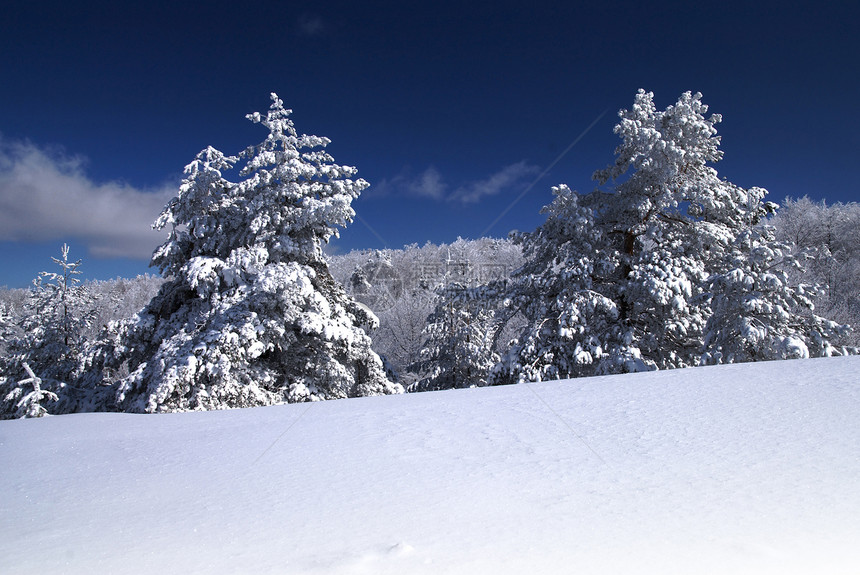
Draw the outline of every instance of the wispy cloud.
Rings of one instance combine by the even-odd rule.
[[[538,172],[539,168],[522,161],[506,167],[482,180],[471,182],[453,189],[445,182],[439,170],[432,166],[415,176],[408,168],[390,179],[385,179],[374,185],[368,190],[367,197],[380,197],[398,195],[467,204],[476,203],[486,197],[495,195],[522,184],[525,178]]]
[[[443,180],[439,171],[432,167],[426,170],[415,180],[406,183],[407,192],[411,195],[418,197],[425,197],[433,199],[440,199],[444,198],[447,188],[447,186]]]
[[[310,37],[318,36],[324,32],[326,27],[324,22],[320,16],[309,14],[304,14],[299,17],[298,24],[299,33],[303,36]]]
[[[443,180],[441,174],[435,167],[431,166],[416,176],[412,175],[410,170],[406,168],[399,174],[389,179],[384,179],[371,187],[365,196],[372,197],[378,197],[396,195],[403,195],[415,198],[425,198],[437,200],[442,200],[446,198],[448,186]]]
[[[28,142],[11,142],[0,137],[0,241],[44,241],[76,239],[87,245],[91,255],[102,257],[125,257],[148,260],[154,249],[165,239],[165,232],[152,230],[151,225],[169,199],[175,194],[175,186],[144,191],[119,182],[95,183],[84,173],[82,159],[38,147]]]
[[[483,180],[475,182],[459,188],[449,197],[450,200],[465,203],[477,203],[484,197],[496,195],[503,191],[523,182],[526,177],[536,174],[540,169],[536,166],[530,165],[524,161],[522,161],[504,168],[500,171]]]

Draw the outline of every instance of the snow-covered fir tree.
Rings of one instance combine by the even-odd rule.
[[[724,157],[715,125],[722,120],[719,114],[706,115],[708,108],[701,100],[701,94],[683,93],[676,104],[661,112],[656,109],[652,94],[639,90],[631,109],[619,112],[621,120],[614,130],[622,138],[614,165],[594,174],[599,183],[618,182],[599,219],[606,236],[613,240],[613,258],[617,264],[617,292],[610,297],[618,302],[620,318],[632,332],[632,340],[643,356],[660,368],[690,366],[698,363],[701,346],[701,336],[708,313],[707,307],[699,303],[700,286],[722,262],[737,233],[762,216],[761,210],[772,210],[773,204],[762,204],[759,197],[764,191],[759,188],[744,189],[720,178],[712,165]]]
[[[745,189],[719,178],[712,164],[723,158],[715,125],[722,120],[718,114],[708,115],[700,94],[683,93],[676,103],[662,111],[657,110],[651,93],[639,90],[631,109],[619,111],[620,121],[614,129],[621,139],[614,165],[594,173],[601,186],[613,181],[613,189],[583,195],[559,185],[554,202],[546,208],[547,222],[532,233],[519,236],[528,262],[516,275],[510,301],[513,310],[524,315],[528,325],[491,378],[496,383],[699,365],[712,298],[707,297],[708,280],[731,270],[740,237],[775,209],[776,205],[762,201],[766,192],[760,188]],[[708,333],[718,330],[714,319]]]
[[[795,285],[790,280],[789,272],[802,268],[802,263],[794,256],[790,245],[776,241],[772,226],[753,226],[738,235],[728,256],[727,270],[708,278],[705,296],[713,311],[707,322],[702,363],[735,363],[753,361],[829,356],[849,353],[848,349],[838,350],[830,342],[848,331],[848,327],[816,315],[814,302],[821,288],[803,283]]]
[[[3,379],[0,383],[4,406],[2,412],[3,417],[30,416],[46,413],[47,409],[38,402],[49,397],[52,401],[50,413],[66,413],[92,409],[92,394],[73,385],[78,376],[82,353],[85,346],[85,335],[95,319],[95,299],[79,280],[81,260],[69,261],[69,246],[64,244],[61,251],[61,258],[51,258],[60,268],[59,272],[42,272],[34,281],[23,313],[19,320],[19,328],[7,343],[7,349],[0,361]],[[22,410],[21,402],[28,406]]]
[[[617,274],[618,264],[607,249],[607,237],[596,224],[594,203],[605,201],[602,191],[583,196],[562,185],[553,189],[554,201],[542,211],[547,214],[547,221],[532,233],[517,235],[514,239],[522,245],[526,263],[514,274],[503,312],[505,319],[516,316],[525,317],[525,324],[501,362],[493,370],[489,378],[492,384],[550,380],[624,371],[637,371],[647,368],[632,341],[632,332],[622,321],[617,302],[601,292],[610,291],[612,278]]]
[[[488,373],[499,360],[499,356],[494,350],[494,335],[496,331],[495,312],[488,303],[498,299],[491,287],[469,288],[460,284],[453,283],[440,289],[435,309],[428,318],[423,333],[424,339],[418,361],[408,367],[410,371],[419,374],[420,378],[408,387],[409,392],[432,391],[455,388],[464,388],[487,385]]]
[[[324,149],[329,139],[298,134],[281,100],[274,93],[268,114],[251,114],[247,117],[270,131],[263,143],[248,148],[238,156],[227,156],[209,146],[188,167],[178,194],[166,207],[154,226],[171,232],[166,242],[155,251],[152,262],[169,279],[148,305],[133,320],[123,323],[92,355],[94,369],[128,370],[117,384],[117,403],[122,410],[150,412],[241,407],[403,392],[401,387],[387,380],[379,357],[371,350],[371,340],[359,325],[374,325],[377,319],[365,307],[358,305],[330,275],[322,247],[354,217],[351,203],[368,184],[355,178],[356,168],[338,165]],[[239,181],[230,181],[224,174],[239,166]]]
[[[5,399],[16,407],[14,416],[18,418],[31,418],[42,417],[49,414],[47,409],[42,403],[56,402],[60,399],[57,394],[51,391],[42,389],[42,380],[32,370],[25,361],[23,367],[28,377],[21,381]]]

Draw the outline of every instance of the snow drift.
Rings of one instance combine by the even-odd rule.
[[[841,357],[699,368],[534,384],[289,405],[240,410],[153,415],[85,414],[0,422],[0,570],[7,573],[590,573],[860,573],[860,357]]]

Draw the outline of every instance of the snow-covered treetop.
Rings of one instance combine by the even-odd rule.
[[[61,249],[61,258],[52,257],[52,261],[60,267],[60,273],[44,271],[33,281],[34,289],[31,293],[31,305],[34,311],[34,315],[25,321],[24,329],[32,334],[40,332],[44,329],[56,331],[56,337],[67,347],[80,344],[83,337],[81,331],[89,327],[94,319],[93,303],[94,299],[76,276],[80,275],[81,260],[69,261],[69,246],[65,243]]]
[[[271,93],[272,104],[265,118],[258,113],[247,115],[248,119],[269,129],[270,133],[261,144],[247,148],[241,156],[247,161],[240,173],[245,179],[239,183],[237,193],[246,198],[250,215],[244,244],[265,243],[272,261],[304,260],[309,257],[313,260],[323,259],[322,245],[338,234],[337,228],[346,226],[355,216],[350,204],[369,184],[362,179],[350,179],[358,172],[355,167],[336,165],[331,155],[321,149],[330,143],[329,139],[316,136],[298,135],[290,118],[291,110],[285,109],[277,94]]]
[[[745,189],[721,179],[711,164],[722,159],[723,153],[719,148],[721,140],[715,127],[722,119],[719,114],[706,115],[708,108],[701,100],[701,93],[684,92],[675,104],[662,111],[657,110],[652,93],[639,89],[631,109],[619,111],[620,122],[613,129],[623,140],[616,150],[615,164],[594,173],[594,178],[602,185],[611,180],[616,181],[615,192],[624,197],[625,201],[617,203],[614,211],[606,214],[605,221],[617,221],[617,228],[636,236],[662,234],[669,228],[687,234],[685,227],[694,221],[699,223],[699,231],[705,244],[726,244],[729,240],[728,230],[748,227],[775,209],[775,205],[763,200],[768,191],[756,187]]]
[[[719,150],[720,140],[715,125],[723,120],[720,114],[712,114],[709,119],[704,117],[709,107],[701,101],[702,93],[684,92],[676,104],[658,112],[653,100],[654,94],[640,89],[636,95],[631,109],[619,111],[620,122],[614,127],[614,132],[622,138],[623,142],[616,150],[617,158],[614,166],[596,172],[596,178],[602,182],[619,177],[631,168],[645,172],[668,171],[672,176],[679,167],[700,168],[708,162],[715,162],[722,159],[723,153]]]
[[[226,155],[210,146],[200,152],[194,160],[184,168],[186,177],[181,184],[178,195],[171,200],[153,225],[156,230],[171,225],[171,233],[167,241],[154,252],[151,265],[158,267],[164,276],[173,276],[191,257],[204,256],[226,258],[235,246],[237,232],[242,223],[242,203],[235,193],[236,185],[222,177],[222,172],[233,167],[239,158]]]
[[[61,258],[51,257],[52,261],[60,266],[62,273],[43,271],[33,282],[34,286],[38,288],[44,285],[44,282],[48,282],[49,289],[57,291],[62,291],[80,283],[80,279],[74,277],[83,273],[76,268],[81,266],[82,259],[70,263],[68,256],[70,247],[65,243],[61,249]]]
[[[369,184],[361,179],[351,179],[357,172],[355,167],[336,165],[331,155],[321,149],[331,142],[327,138],[298,134],[290,117],[291,110],[284,108],[282,100],[272,93],[272,104],[267,114],[253,113],[245,117],[269,129],[269,134],[261,144],[247,148],[238,156],[228,156],[210,146],[205,149],[185,169],[186,176],[176,197],[171,200],[153,226],[158,229],[170,226],[171,232],[166,242],[155,251],[152,262],[165,275],[174,275],[194,257],[215,258],[225,262],[228,258],[247,260],[247,254],[237,254],[236,250],[252,252],[256,263],[293,261],[311,263],[324,260],[322,246],[355,216],[350,204]],[[224,174],[239,164],[239,182],[229,181]]]

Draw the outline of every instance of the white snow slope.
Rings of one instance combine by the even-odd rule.
[[[216,412],[157,415],[89,414],[0,422],[0,573],[369,573],[373,574],[670,573],[860,573],[860,356],[712,367],[515,386],[382,397]]]

